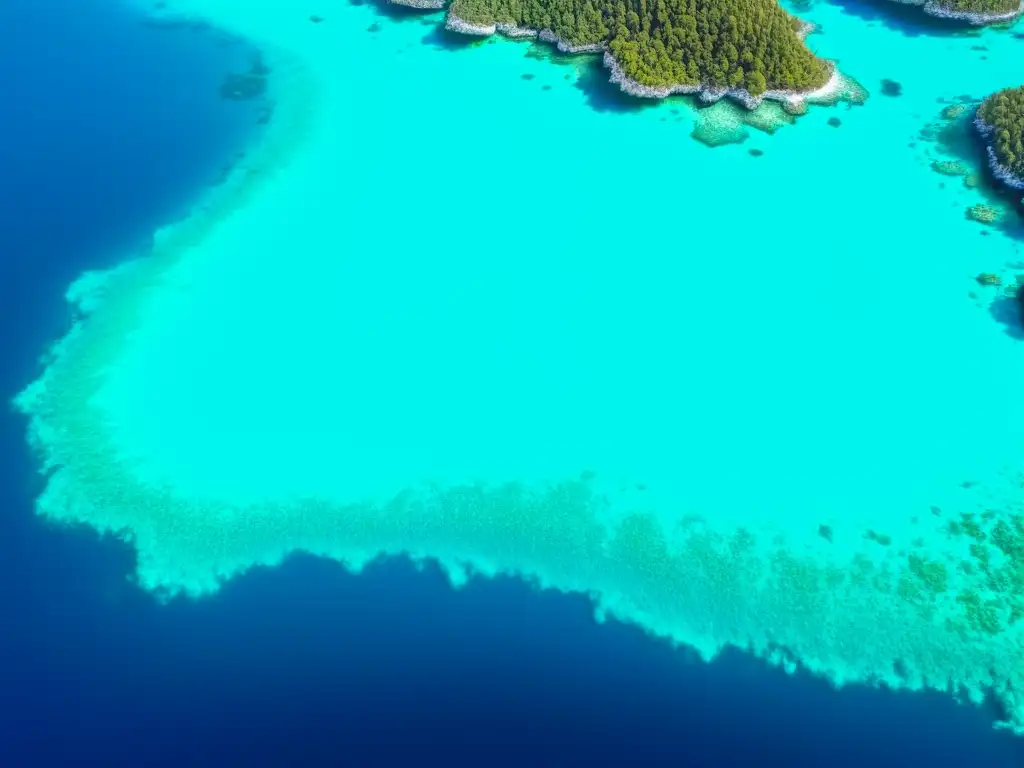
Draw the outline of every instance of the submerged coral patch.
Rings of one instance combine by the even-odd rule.
[[[990,295],[1009,286],[969,284],[984,269],[969,246],[984,242],[985,257],[1007,262],[1014,247],[995,226],[985,241],[960,213],[970,201],[939,199],[927,161],[911,158],[868,108],[834,131],[824,120],[806,120],[809,140],[785,130],[766,152],[745,147],[711,152],[679,138],[680,102],[638,107],[582,87],[551,90],[522,82],[525,46],[498,44],[471,51],[414,23],[394,23],[370,5],[332,4],[330,23],[314,24],[288,0],[168,0],[174,8],[248,37],[263,47],[274,74],[256,73],[274,106],[261,138],[187,218],[155,234],[152,254],[107,273],[85,275],[67,293],[77,321],[17,399],[46,479],[37,509],[44,518],[122,536],[136,550],[138,585],[160,596],[202,597],[256,565],[275,565],[296,550],[331,558],[355,571],[382,554],[437,560],[457,586],[471,578],[513,573],[543,587],[590,595],[597,611],[712,656],[731,645],[828,679],[992,696],[1004,705],[1010,726],[1024,728],[1020,567],[1021,476],[997,467],[1019,465],[1017,385],[1024,373],[1009,341],[946,307],[968,286]],[[836,74],[829,92],[752,106],[732,85],[755,77],[703,58],[726,78],[722,88],[694,94],[696,133],[713,145],[776,129],[810,102],[865,99],[865,90]],[[613,33],[635,75],[663,63],[650,31],[654,11],[629,7]],[[528,4],[500,18],[465,19],[511,36],[598,21],[593,3],[562,19],[525,15]],[[904,74],[906,93],[877,111],[912,127],[915,110],[937,109],[923,73]],[[787,44],[764,72],[815,67],[805,47]],[[752,46],[783,21],[799,43],[798,24],[766,7],[766,20],[742,36]],[[978,57],[952,38],[941,49],[957,66]],[[1000,418],[978,418],[978,403],[1000,402]],[[829,41],[842,39],[842,16],[829,22]],[[530,59],[541,83],[558,71]],[[825,166],[840,184],[810,176]],[[552,169],[574,183],[551,185]],[[509,167],[487,172],[494,156]]]
[[[892,97],[897,97],[902,95],[902,85],[897,81],[889,79],[883,79],[881,83],[881,90],[884,95]]]

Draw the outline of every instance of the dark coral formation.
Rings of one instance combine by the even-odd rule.
[[[881,82],[881,89],[883,94],[887,96],[896,97],[900,96],[902,93],[902,85],[896,81],[889,79],[883,79]]]
[[[240,101],[256,99],[264,95],[267,88],[267,77],[270,71],[261,58],[257,57],[247,73],[231,73],[225,76],[219,90],[221,97],[229,100]]]
[[[962,590],[956,600],[962,607],[964,621],[970,629],[983,634],[997,634],[1006,627],[1015,624],[1024,614],[1024,517],[1016,513],[999,517],[988,511],[979,517],[973,513],[962,513],[959,522],[950,522],[950,536],[966,536],[972,540],[969,548],[972,559],[961,564],[982,577],[985,594],[978,590]]]
[[[933,170],[943,175],[952,176],[966,176],[969,172],[967,166],[962,162],[958,160],[933,160],[931,166]]]
[[[970,207],[966,210],[966,215],[968,219],[984,224],[992,224],[999,220],[1000,216],[999,210],[992,205],[978,204]]]

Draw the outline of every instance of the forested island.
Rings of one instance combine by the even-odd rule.
[[[1020,12],[1020,0],[937,0],[936,4],[938,7],[958,12],[991,15],[1011,14]]]
[[[986,141],[989,164],[995,176],[1008,185],[1017,189],[1024,189],[1024,86],[1002,90],[991,95],[982,102],[977,111],[975,125]]]
[[[894,0],[898,2],[923,6],[926,13],[938,17],[958,20],[977,25],[997,23],[1010,20],[1024,13],[1024,0]]]
[[[664,96],[671,92],[729,93],[751,107],[763,97],[786,98],[820,90],[833,80],[833,66],[813,55],[802,41],[805,25],[782,9],[775,0],[543,0],[454,0],[449,9],[448,28],[471,34],[491,34],[497,31],[510,36],[538,35],[567,52],[604,51],[614,79],[625,90],[641,96]],[[424,0],[405,0],[411,4]]]

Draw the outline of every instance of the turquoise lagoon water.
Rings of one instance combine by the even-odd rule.
[[[68,293],[82,317],[16,403],[32,417],[32,438],[50,475],[39,513],[120,533],[137,547],[139,583],[160,594],[206,595],[236,573],[304,549],[358,567],[383,552],[439,559],[456,585],[473,573],[516,572],[552,588],[592,594],[598,609],[713,655],[729,644],[833,679],[959,690],[975,700],[992,690],[1020,726],[1021,626],[1009,624],[1010,599],[982,583],[965,538],[948,532],[963,511],[1008,521],[1019,510],[1024,364],[1016,326],[997,290],[977,285],[978,272],[1011,273],[1024,241],[1008,209],[1005,225],[988,228],[965,219],[966,206],[1005,200],[930,169],[942,147],[918,136],[948,102],[1020,83],[1022,42],[1004,29],[965,35],[887,5],[819,3],[799,14],[821,26],[808,43],[870,91],[866,104],[820,107],[769,135],[750,127],[745,141],[711,149],[689,137],[699,116],[685,99],[642,105],[621,99],[593,59],[538,56],[537,45],[496,40],[475,45],[441,31],[442,17],[323,0],[314,9],[268,0],[256,10],[239,0],[177,0],[165,12],[199,17],[262,47],[277,107],[268,128],[231,180],[198,204],[192,219],[158,234],[153,254],[110,273],[85,275]],[[946,589],[930,592],[913,558],[945,567]],[[969,606],[976,597],[1002,625],[992,634]],[[900,82],[901,96],[882,94],[883,77]]]

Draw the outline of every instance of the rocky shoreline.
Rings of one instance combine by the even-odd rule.
[[[673,95],[696,95],[704,103],[715,103],[726,96],[750,110],[754,110],[765,100],[775,100],[793,108],[810,102],[828,102],[838,95],[842,86],[842,79],[833,62],[827,62],[830,69],[830,77],[827,83],[820,88],[805,92],[770,90],[759,96],[753,96],[744,89],[711,88],[703,85],[647,86],[629,79],[604,43],[573,45],[559,38],[550,30],[537,30],[501,22],[485,25],[469,23],[449,11],[445,25],[448,30],[462,34],[478,36],[488,36],[499,34],[512,39],[534,38],[555,45],[560,52],[568,54],[603,53],[603,65],[610,70],[610,81],[618,85],[623,92],[636,97],[660,99]],[[814,29],[814,25],[804,22],[797,34],[803,38]],[[419,2],[422,0],[400,0],[404,2]]]
[[[729,89],[708,87],[703,85],[647,86],[639,83],[626,76],[621,67],[609,51],[605,51],[603,63],[611,72],[610,80],[619,86],[624,93],[643,98],[665,98],[672,95],[696,95],[702,102],[710,104],[727,97],[737,102],[749,110],[755,110],[765,100],[777,101],[790,106],[796,106],[810,102],[827,102],[838,96],[842,86],[842,79],[833,62],[827,62],[830,68],[830,77],[827,83],[819,88],[805,92],[778,90],[769,90],[759,96],[753,96],[744,89]]]
[[[447,0],[387,0],[388,4],[398,5],[421,10],[439,10],[445,7]]]
[[[446,25],[451,30],[465,34],[485,36],[500,33],[511,38],[537,38],[556,45],[562,53],[592,53],[601,52],[604,48],[603,44],[594,44],[579,46],[574,46],[556,37],[551,30],[535,30],[506,23],[497,23],[490,25],[479,25],[466,22],[450,14]],[[1024,14],[1024,0],[1016,10],[995,14],[989,14],[965,11],[957,11],[942,7],[936,0],[890,0],[902,4],[922,7],[924,12],[935,17],[963,22],[978,26],[1010,21]],[[449,0],[386,0],[391,4],[425,10],[442,10],[447,4]],[[798,34],[802,39],[814,29],[814,25],[803,21]]]
[[[466,21],[449,11],[445,25],[447,29],[462,34],[480,36],[490,36],[496,34],[512,39],[519,39],[536,38],[542,41],[555,45],[560,52],[568,54],[600,53],[604,51],[606,47],[602,43],[578,45],[573,45],[559,38],[550,29],[538,30],[505,22],[497,22],[487,25],[474,24]],[[410,0],[415,2],[420,0]]]
[[[575,45],[570,44],[559,38],[550,30],[542,30],[539,34],[539,40],[555,45],[560,52],[567,54],[577,54],[600,53],[604,51],[606,46],[602,43]]]
[[[902,4],[922,7],[924,12],[932,16],[949,20],[962,21],[975,26],[980,26],[1010,21],[1024,14],[1024,0],[1020,4],[1016,10],[1003,13],[992,14],[964,11],[957,11],[942,7],[936,0],[890,0]]]
[[[449,11],[446,18],[445,27],[449,30],[461,34],[476,36],[490,36],[498,32],[498,24],[482,25],[470,23],[465,21],[450,11]],[[518,36],[520,37],[528,37],[527,30],[523,30],[524,34]],[[515,25],[507,25],[510,30]]]
[[[995,128],[984,120],[977,114],[974,119],[974,125],[985,141],[989,167],[994,177],[1011,188],[1018,190],[1024,190],[1024,178],[1014,173],[1008,168],[999,162],[990,141],[991,136]]]

